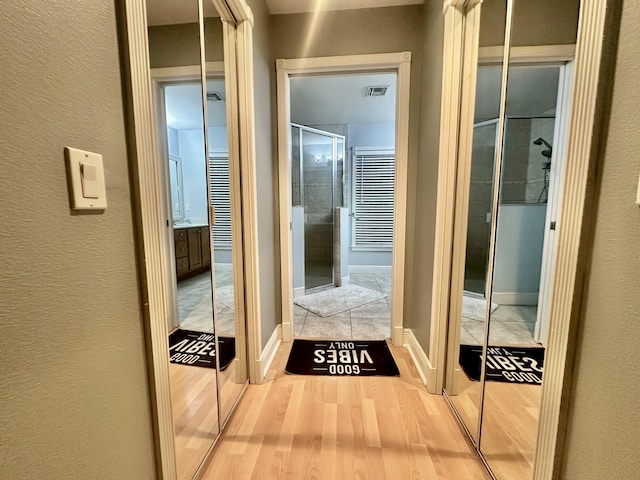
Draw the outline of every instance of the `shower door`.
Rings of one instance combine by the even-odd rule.
[[[334,266],[334,217],[337,204],[336,196],[339,191],[341,199],[343,181],[337,182],[338,160],[344,158],[344,146],[344,137],[312,128],[292,124],[292,178],[293,206],[302,206],[304,211],[304,287],[306,292],[313,289],[335,285]]]

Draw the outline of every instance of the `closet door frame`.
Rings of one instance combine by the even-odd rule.
[[[551,308],[552,321],[549,330],[536,453],[534,463],[534,480],[552,479],[559,466],[556,461],[562,454],[562,440],[567,423],[566,412],[571,393],[572,355],[576,341],[575,334],[581,302],[581,286],[586,261],[590,211],[593,202],[594,178],[590,173],[595,165],[599,139],[597,134],[603,121],[603,114],[599,106],[608,88],[600,81],[610,60],[603,56],[605,41],[605,24],[615,16],[614,0],[581,0],[573,86],[566,161],[566,171],[562,187],[561,224],[558,229],[558,252]],[[451,264],[454,254],[452,250],[456,187],[457,150],[463,113],[469,110],[461,102],[469,82],[463,82],[463,66],[468,64],[470,55],[464,55],[465,28],[479,29],[479,15],[467,18],[466,12],[477,4],[478,0],[443,0],[445,30],[441,132],[438,179],[434,276],[431,331],[428,359],[434,372],[431,384],[426,384],[431,393],[442,393],[446,364],[448,312],[451,295]],[[615,28],[606,30],[607,36],[615,33]]]

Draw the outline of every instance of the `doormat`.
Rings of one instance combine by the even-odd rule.
[[[494,346],[487,349],[486,381],[492,381],[522,384],[533,384],[538,385],[542,384],[542,378],[545,348],[541,347],[500,347]],[[473,345],[460,345],[459,363],[470,380],[480,381],[481,369],[482,346]]]
[[[385,340],[364,341],[300,340],[296,339],[293,344],[285,370],[288,374],[309,375],[352,376],[399,376],[399,371],[387,344]]]
[[[178,329],[169,335],[169,354],[171,363],[209,368],[216,368],[216,364],[215,357],[216,353],[215,346],[215,339],[213,333],[206,333],[189,330]],[[235,337],[218,337],[218,343],[220,351],[220,370],[223,371],[227,368],[235,356]]]
[[[295,304],[321,317],[329,317],[361,306],[381,299],[385,297],[383,293],[353,284],[349,284],[342,286],[333,288],[320,292],[302,296],[294,300]]]

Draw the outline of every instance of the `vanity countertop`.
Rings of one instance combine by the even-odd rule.
[[[192,223],[176,223],[173,225],[174,231],[175,229],[194,228],[201,227],[205,227],[209,226],[205,223],[199,222],[194,222]]]

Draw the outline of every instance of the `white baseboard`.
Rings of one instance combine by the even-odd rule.
[[[431,364],[427,356],[422,347],[417,340],[411,329],[405,329],[403,337],[404,339],[403,344],[405,348],[407,348],[413,360],[419,375],[423,383],[427,388],[430,393],[439,393],[434,390],[436,377],[436,369]]]
[[[377,265],[349,265],[349,274],[358,273],[368,273],[366,274],[380,273],[391,274],[392,268],[391,266]]]
[[[501,305],[538,305],[539,292],[492,292],[492,302]]]
[[[277,325],[262,352],[260,360],[260,366],[261,378],[259,383],[262,383],[275,357],[275,355],[281,342],[282,334],[282,325]]]
[[[293,298],[295,301],[295,299],[305,295],[305,288],[304,286],[302,287],[298,287],[293,289]]]

